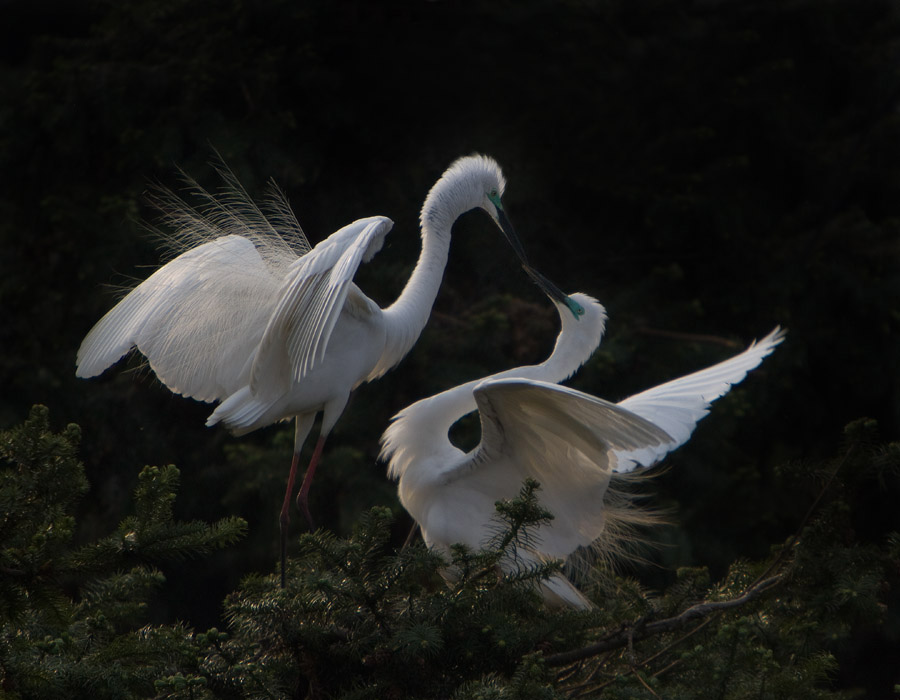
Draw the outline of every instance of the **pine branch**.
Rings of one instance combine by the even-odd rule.
[[[148,605],[166,578],[152,563],[206,554],[241,537],[247,525],[239,518],[227,518],[212,524],[177,522],[172,513],[178,482],[176,467],[145,467],[135,494],[135,515],[125,519],[112,536],[75,548],[77,501],[89,487],[76,449],[80,430],[72,424],[59,434],[50,431],[48,410],[37,405],[23,425],[0,432],[0,500],[4,507],[0,539],[0,684],[17,697],[53,700],[74,697],[152,697],[155,680],[177,671],[168,687],[201,688],[206,680],[191,674],[197,665],[199,649],[190,632],[180,625],[147,627]]]
[[[741,606],[757,598],[782,580],[783,574],[777,574],[754,585],[737,598],[724,601],[708,601],[694,605],[675,616],[654,622],[647,622],[646,618],[642,618],[630,624],[625,625],[617,631],[586,647],[544,657],[549,666],[562,666],[592,657],[609,650],[627,647],[635,642],[675,630],[694,620]]]

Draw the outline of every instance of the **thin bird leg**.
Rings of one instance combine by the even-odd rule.
[[[280,527],[281,561],[281,587],[284,588],[286,584],[287,537],[290,520],[290,504],[296,478],[300,455],[304,443],[313,424],[315,413],[310,414],[298,415],[295,421],[295,435],[292,461],[279,521]]]
[[[286,584],[286,574],[287,536],[290,520],[289,509],[296,476],[300,453],[294,451],[285,494],[279,520],[280,528],[281,560],[281,588],[284,588]]]
[[[308,507],[308,494],[316,468],[320,459],[326,436],[321,434],[316,443],[314,451],[296,499],[298,506],[305,516],[311,532],[316,529]]]
[[[419,522],[414,522],[406,538],[404,543],[401,548],[401,552],[402,551],[409,547],[414,541],[419,532]]]

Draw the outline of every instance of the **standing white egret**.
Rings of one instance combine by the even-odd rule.
[[[614,474],[652,465],[687,440],[700,419],[708,413],[710,403],[724,394],[762,361],[784,337],[779,327],[734,358],[643,392],[615,404],[555,383],[570,377],[591,355],[602,338],[606,316],[604,307],[586,294],[574,294],[565,301],[554,300],[563,324],[552,354],[542,364],[520,367],[467,383],[418,402],[400,411],[382,437],[382,459],[388,460],[388,475],[398,480],[400,501],[420,526],[426,544],[446,553],[454,542],[476,549],[485,546],[496,533],[495,502],[515,497],[527,476],[540,482],[539,503],[555,516],[552,521],[539,527],[532,542],[516,548],[517,558],[525,563],[568,558],[579,548],[589,546],[615,524],[616,515],[603,502]],[[453,424],[472,410],[479,410],[482,434],[479,446],[467,453],[452,445],[447,434]],[[561,573],[542,583],[542,594],[549,603],[589,608],[589,603]]]
[[[221,402],[206,422],[208,426],[221,422],[237,436],[284,419],[296,419],[293,457],[280,518],[283,575],[289,508],[301,449],[318,413],[322,413],[320,433],[296,501],[312,528],[307,496],[326,438],[345,407],[352,389],[379,377],[398,364],[416,342],[430,314],[447,262],[452,223],[462,214],[478,207],[487,212],[525,263],[524,254],[500,202],[506,183],[497,162],[478,154],[456,160],[432,187],[421,211],[422,253],[403,291],[394,303],[383,310],[352,282],[359,265],[377,253],[393,223],[385,217],[360,218],[310,249],[284,196],[276,188],[264,211],[257,207],[228,170],[219,169],[227,184],[219,197],[194,185],[205,205],[198,211],[170,192],[157,202],[179,236],[196,244],[139,284],[99,321],[87,335],[77,354],[78,377],[96,377],[136,346],[161,381],[175,393],[206,402]],[[550,284],[526,265],[526,270],[547,290]]]

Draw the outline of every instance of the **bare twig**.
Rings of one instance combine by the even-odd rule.
[[[637,679],[644,687],[646,689],[656,698],[660,697],[649,685],[641,676],[641,674],[635,671],[633,675],[637,678]]]
[[[854,449],[855,445],[850,445],[818,494],[813,502],[808,509],[794,533],[786,545],[772,563],[757,578],[751,586],[751,588],[770,575],[776,568],[793,549],[799,540],[802,533],[822,499],[834,481],[838,473],[844,465]]]
[[[648,624],[647,618],[642,618],[629,625],[623,625],[594,644],[579,649],[546,656],[545,661],[550,666],[562,666],[579,662],[616,649],[624,648],[629,656],[632,666],[630,670],[646,689],[656,695],[637,672],[639,668],[646,666],[701,630],[712,621],[712,614],[740,606],[756,598],[782,580],[784,573],[772,574],[793,549],[812,516],[856,446],[851,444],[835,467],[813,502],[805,513],[793,535],[776,558],[739,597],[725,601],[709,601],[692,606],[676,616]],[[633,643],[672,630],[698,618],[705,618],[699,625],[636,665],[633,661]],[[729,340],[711,336],[696,336],[689,334],[681,334],[642,328],[640,332],[671,337],[733,345]],[[680,660],[676,660],[654,673],[653,678],[666,673],[679,664]],[[577,697],[591,685],[590,681],[574,688]],[[613,681],[591,686],[592,691],[601,690]],[[591,676],[592,681],[596,671]]]
[[[409,547],[410,547],[415,540],[420,531],[420,527],[418,522],[414,522],[401,548],[401,552]]]
[[[708,625],[712,621],[713,617],[707,617],[697,626],[688,632],[672,642],[656,653],[641,662],[640,667],[651,663],[659,657],[665,654],[673,648],[676,647]]]
[[[741,606],[755,599],[782,579],[782,574],[777,574],[757,583],[748,589],[739,597],[723,601],[708,601],[691,606],[676,616],[653,622],[645,622],[641,619],[619,631],[612,633],[595,643],[579,649],[546,656],[545,661],[549,667],[560,666],[591,657],[609,650],[628,646],[630,642],[638,641],[676,629],[693,620],[706,617],[712,614]]]
[[[669,664],[661,669],[652,674],[655,679],[656,678],[666,673],[675,667],[682,663],[682,659],[678,658],[673,661]]]
[[[642,326],[635,329],[635,332],[642,334],[668,338],[670,339],[721,345],[730,348],[735,348],[742,347],[740,343],[724,337],[705,334],[698,334],[674,331],[670,331]]]

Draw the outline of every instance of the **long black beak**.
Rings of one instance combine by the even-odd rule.
[[[509,219],[502,208],[497,207],[497,221],[503,234],[519,258],[524,270],[543,292],[555,302],[569,305],[568,297],[551,281],[531,266],[527,259],[524,249]]]
[[[559,303],[565,303],[568,297],[551,281],[542,274],[525,262],[522,267],[531,278],[542,290],[548,296],[553,300]]]
[[[528,266],[527,257],[521,242],[516,233],[504,210],[498,207],[497,210],[497,220],[502,232],[510,245],[518,256],[523,266]]]

